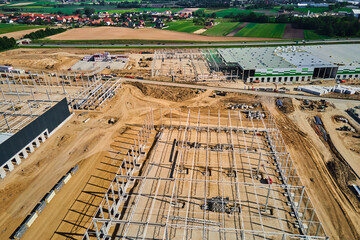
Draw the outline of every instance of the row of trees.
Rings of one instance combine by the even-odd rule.
[[[231,14],[225,17],[234,19],[234,21],[243,22],[268,23],[291,23],[294,28],[315,30],[319,34],[330,36],[342,36],[340,37],[349,36],[349,37],[356,36],[360,36],[360,24],[357,18],[352,16],[340,17],[326,16],[322,16],[315,18],[299,17],[295,17],[288,15],[280,15],[276,17],[263,15],[258,15],[252,12],[248,14],[240,14],[235,16]]]
[[[47,28],[44,30],[42,29],[25,35],[24,38],[37,39],[38,39],[53,35],[66,31],[68,29],[62,28]]]
[[[13,38],[3,37],[1,38],[0,39],[0,51],[6,50],[16,47],[16,40]]]

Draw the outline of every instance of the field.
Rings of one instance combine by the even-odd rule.
[[[274,13],[278,12],[276,10],[262,9],[244,9],[234,8],[230,8],[228,9],[205,9],[205,14],[210,14],[215,13],[217,18],[222,18],[228,15],[232,14],[235,16],[239,14],[248,14],[255,11],[264,11]],[[256,13],[259,14],[264,14],[262,13]]]
[[[217,24],[213,27],[204,32],[203,35],[210,36],[225,36],[227,35],[234,30],[240,25],[243,23],[235,22],[222,22]]]
[[[0,23],[0,34],[3,34],[13,32],[26,30],[39,28],[43,28],[43,26],[26,25],[22,24],[6,24]]]
[[[282,24],[264,23],[249,23],[249,24],[234,35],[236,37],[256,37],[275,38],[282,38],[285,28],[286,24]]]
[[[110,13],[118,13],[131,12],[135,12],[152,11],[162,12],[169,11],[176,12],[182,9],[174,8],[132,8],[130,9],[114,9],[107,11]]]
[[[313,13],[320,13],[329,11],[329,8],[327,7],[307,7],[303,8],[295,8],[294,11],[302,12],[303,13],[307,13],[309,11]]]
[[[166,24],[170,27],[165,28],[166,30],[175,31],[179,32],[192,33],[198,30],[203,28],[203,26],[201,25],[196,25],[191,21],[173,21],[175,22],[170,22]]]
[[[137,29],[124,28],[116,27],[88,27],[84,28],[74,28],[60,34],[54,35],[46,39],[55,40],[136,40],[174,41],[187,42],[197,42],[218,41],[222,42],[229,41],[252,41],[271,40],[271,38],[242,37],[223,37],[205,36],[183,32],[170,31],[151,28]],[[186,29],[188,30],[191,29],[191,26]]]
[[[304,30],[304,39],[309,40],[320,40],[330,38],[327,36],[317,34],[314,30]]]

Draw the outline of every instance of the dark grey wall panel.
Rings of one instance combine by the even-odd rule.
[[[13,156],[32,141],[36,137],[42,133],[46,128],[50,133],[70,115],[70,114],[66,98],[65,98],[59,102],[36,119],[22,129],[4,142],[0,146],[0,165],[2,165]]]

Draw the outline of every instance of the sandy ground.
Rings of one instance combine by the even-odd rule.
[[[113,27],[85,27],[83,28],[72,29],[62,33],[49,37],[49,39],[54,40],[100,40],[123,39],[154,40],[186,41],[252,41],[271,40],[275,39],[259,38],[233,37],[213,37],[197,35],[197,34],[184,33],[172,31],[156,29],[152,28],[136,29]]]
[[[20,39],[25,35],[30,33],[41,29],[46,29],[44,28],[35,28],[37,29],[32,29],[19,31],[13,32],[2,34],[0,34],[0,37],[5,37],[5,36],[10,38],[12,37],[16,39]]]
[[[202,29],[200,29],[192,33],[197,34],[201,34],[206,31],[208,30],[204,28]]]
[[[80,60],[83,56],[98,53],[102,53],[105,51],[109,51],[109,49],[63,49],[59,48],[45,49],[23,49],[17,49],[0,53],[0,65],[11,65],[15,68],[34,70],[42,70],[47,69],[47,71],[53,70],[60,71],[64,71],[66,70]],[[120,49],[111,49],[111,53],[121,53],[124,52]]]
[[[302,182],[307,188],[318,215],[327,233],[331,239],[359,239],[359,220],[359,212],[344,194],[334,181],[326,167],[325,163],[332,158],[330,151],[319,138],[311,127],[307,118],[307,114],[301,112],[295,103],[295,111],[287,117],[275,107],[274,102],[265,102],[266,106],[276,117],[278,125],[286,142],[287,147],[293,159],[301,177]]]
[[[23,239],[56,239],[80,239],[82,234],[88,226],[90,219],[115,173],[120,162],[112,158],[115,144],[123,154],[133,142],[134,133],[138,130],[135,124],[142,123],[144,114],[148,112],[149,107],[193,107],[219,109],[225,106],[228,101],[236,99],[240,102],[261,101],[274,115],[300,175],[328,235],[333,239],[359,239],[359,208],[351,202],[336,184],[325,165],[333,157],[328,148],[315,133],[307,120],[314,115],[299,110],[299,103],[295,101],[295,112],[285,115],[275,107],[273,98],[256,98],[245,95],[229,94],[226,98],[209,98],[210,92],[197,95],[189,90],[171,88],[134,86],[126,85],[109,104],[107,111],[100,113],[90,113],[81,117],[76,115],[9,175],[0,183],[0,239],[7,239],[37,203],[66,172],[76,164],[80,164],[80,170],[60,192],[26,233]],[[31,67],[41,63],[43,67],[53,63],[57,69],[65,69],[77,56],[104,51],[99,49],[67,49],[66,52],[59,49],[18,49],[0,53],[0,64],[6,64],[5,58],[11,63]],[[348,149],[355,144],[340,133],[333,134],[332,130],[327,130],[332,134],[335,147],[353,167],[359,162],[359,157]],[[331,117],[340,113],[336,109],[331,112],[324,112],[324,124],[334,126]],[[114,125],[107,124],[107,120],[112,117],[118,118],[118,122]],[[90,121],[85,124],[81,121],[89,117]],[[59,60],[64,59],[63,64],[56,64]],[[338,106],[342,110],[348,106]],[[146,97],[139,89],[145,91]]]

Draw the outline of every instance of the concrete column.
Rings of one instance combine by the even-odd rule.
[[[38,139],[34,139],[36,140],[34,141],[36,146],[37,149],[40,145],[40,141]]]
[[[25,160],[28,156],[28,154],[26,150],[26,149],[23,149],[22,153],[24,157]]]
[[[5,170],[4,170],[2,166],[0,169],[0,177],[1,179],[5,178],[6,174]]]
[[[41,134],[40,136],[41,142],[45,142],[46,140],[45,136],[43,135],[45,134]]]
[[[15,157],[16,164],[19,165],[21,163],[21,159],[19,155],[17,154]]]
[[[10,171],[14,170],[14,166],[11,161],[8,161],[6,164],[9,170]]]
[[[34,148],[32,144],[32,143],[25,148],[28,148],[30,149],[30,153],[34,152],[35,149]]]

